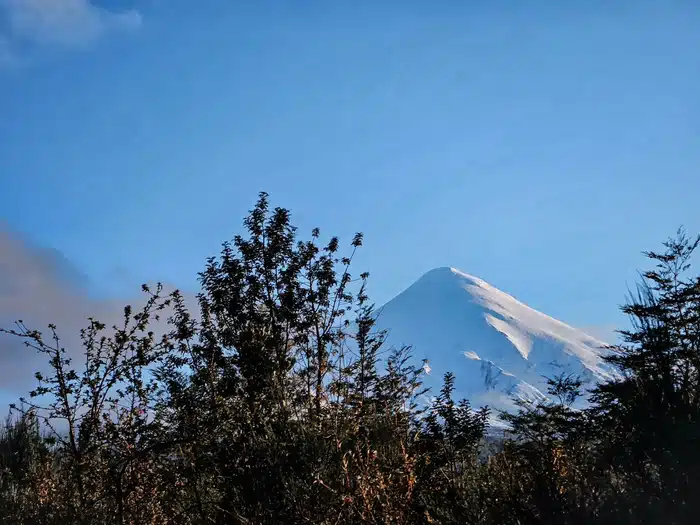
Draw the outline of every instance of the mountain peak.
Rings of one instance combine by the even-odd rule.
[[[552,317],[538,311],[481,279],[453,267],[440,267],[427,272],[412,285],[380,309],[377,321],[379,327],[388,330],[388,344],[413,346],[414,357],[427,359],[433,376],[438,380],[447,371],[455,372],[458,394],[468,398],[476,405],[490,404],[496,408],[512,407],[512,397],[540,399],[546,396],[546,378],[565,372],[581,376],[584,381],[599,381],[611,378],[615,373],[603,359],[605,343]]]

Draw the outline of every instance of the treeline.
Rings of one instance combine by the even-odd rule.
[[[0,519],[8,524],[267,524],[272,523],[371,524],[679,524],[696,523],[700,512],[700,278],[687,276],[690,256],[699,243],[681,234],[666,243],[664,252],[646,254],[655,263],[624,310],[634,323],[609,358],[620,370],[620,379],[595,387],[588,410],[571,408],[583,387],[576,377],[551,378],[552,403],[521,407],[518,414],[504,416],[513,430],[496,451],[483,456],[488,411],[472,409],[466,400],[453,400],[453,377],[447,374],[442,391],[433,393],[429,407],[424,402],[420,365],[411,358],[409,348],[384,348],[383,334],[374,329],[373,309],[365,288],[368,274],[350,274],[353,255],[363,242],[357,234],[345,256],[336,237],[321,245],[319,230],[300,241],[286,209],[271,209],[264,193],[244,222],[248,234],[225,244],[219,257],[209,259],[202,273],[197,315],[188,312],[181,294],[143,287],[148,301],[137,311],[125,307],[122,324],[110,328],[93,318],[81,333],[82,349],[63,348],[55,326],[43,334],[20,324],[4,333],[24,339],[29,347],[45,356],[50,373],[36,373],[37,388],[13,410],[0,435]]]

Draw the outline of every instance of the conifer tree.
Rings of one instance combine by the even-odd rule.
[[[696,495],[700,484],[700,278],[688,276],[691,258],[700,242],[700,238],[690,239],[682,229],[677,236],[667,240],[664,253],[648,252],[647,257],[656,263],[654,268],[644,273],[636,294],[622,310],[631,317],[632,329],[621,332],[625,342],[616,347],[608,360],[619,368],[623,375],[621,379],[602,384],[595,390],[591,412],[598,422],[604,459],[626,506],[623,519],[632,522],[643,519],[661,523],[690,523],[700,509]]]

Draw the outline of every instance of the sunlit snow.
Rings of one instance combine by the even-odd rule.
[[[579,375],[591,385],[596,381],[605,380],[613,376],[615,371],[602,359],[606,343],[530,307],[482,280],[453,268],[439,268],[429,272],[378,311],[378,327],[388,330],[388,343],[395,346],[412,345],[415,358],[429,360],[430,377],[425,377],[426,384],[438,390],[444,372],[451,371],[456,375],[456,396],[468,398],[474,406],[489,405],[495,409],[509,410],[514,407],[514,399],[538,400],[546,398],[546,378],[564,372]]]

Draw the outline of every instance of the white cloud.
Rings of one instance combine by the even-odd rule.
[[[140,27],[142,20],[140,13],[134,10],[115,12],[97,6],[90,0],[0,0],[0,10],[7,22],[8,32],[0,37],[5,39],[5,47],[10,48],[6,53],[11,53],[13,45],[31,44],[35,45],[80,46],[89,44],[110,31],[131,30]],[[2,40],[0,40],[0,58],[2,53]]]

